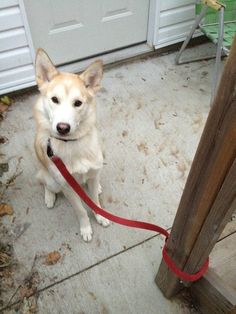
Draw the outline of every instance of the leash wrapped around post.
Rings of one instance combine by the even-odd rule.
[[[66,181],[70,186],[85,203],[97,214],[101,215],[109,220],[114,222],[125,226],[153,231],[161,234],[165,236],[167,242],[169,236],[169,232],[165,229],[157,225],[145,222],[131,220],[114,215],[110,213],[96,205],[93,201],[85,192],[79,184],[75,179],[69,172],[62,160],[58,156],[54,155],[49,138],[47,148],[47,154],[48,156],[57,168]],[[181,280],[193,282],[196,281],[202,277],[206,271],[209,265],[209,257],[206,261],[201,269],[197,273],[193,274],[189,274],[183,271],[176,266],[174,262],[168,255],[166,249],[166,244],[165,244],[162,252],[164,260],[168,266]]]

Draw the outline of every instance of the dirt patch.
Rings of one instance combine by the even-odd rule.
[[[13,215],[13,208],[6,203],[1,203],[0,206],[0,308],[8,303],[8,296],[7,291],[14,291],[15,287],[14,278],[14,274],[17,264],[14,258],[12,240],[12,238],[9,231],[3,223],[1,217],[8,215]],[[4,198],[5,192],[8,187],[9,182],[7,178],[6,182],[0,181],[0,199],[3,200]],[[9,171],[9,166],[7,162],[3,162],[5,163],[0,163],[0,177],[2,177],[3,173]]]
[[[107,202],[111,204],[112,203],[117,204],[120,202],[117,200],[112,198],[114,197],[110,196],[107,198]]]
[[[37,304],[38,298],[37,288],[40,281],[39,275],[37,271],[32,271],[28,277],[24,281],[23,285],[18,287],[18,296],[20,299],[18,303],[12,307],[17,313],[26,314],[33,314],[38,312],[38,308]]]
[[[7,156],[1,154],[0,167],[0,198],[2,202],[0,205],[0,313],[12,313],[31,314],[37,312],[37,288],[39,280],[39,276],[35,268],[35,260],[30,272],[26,275],[18,262],[14,253],[13,246],[13,241],[17,238],[28,228],[29,223],[19,224],[13,228],[12,224],[10,231],[5,222],[1,217],[8,215],[13,215],[13,207],[6,202],[6,194],[7,190],[15,187],[17,177],[22,174],[21,163],[22,157],[9,157],[7,160]],[[0,121],[5,117],[9,107],[8,98],[5,97],[0,99]],[[0,144],[4,144],[8,142],[8,139],[4,137],[0,137]],[[12,216],[11,223],[13,224],[16,217]]]
[[[63,248],[68,251],[72,251],[72,249],[70,245],[70,244],[63,242],[62,245]],[[60,249],[59,248],[59,250],[60,250]]]
[[[145,165],[143,168],[143,175],[147,178],[148,178],[147,169]]]
[[[173,298],[173,301],[177,303],[182,309],[182,312],[188,314],[198,314],[200,313],[197,308],[193,299],[191,295],[187,289],[185,289],[181,291],[177,296]]]
[[[102,240],[98,239],[96,241],[96,246],[99,248],[101,245],[101,241]]]
[[[185,172],[187,169],[184,161],[183,160],[179,160],[178,165],[177,163],[177,168],[180,173],[181,173],[180,178],[184,178],[185,174]]]
[[[15,287],[14,275],[17,267],[17,262],[14,258],[12,240],[6,227],[2,224],[1,219],[0,222],[0,275],[0,309],[7,304],[10,304],[9,301],[6,296],[7,295],[7,291],[14,291]]]
[[[15,262],[11,262],[10,267],[6,268],[3,274],[4,282],[3,288],[2,292],[3,291],[10,288],[12,292],[7,301],[5,297],[5,302],[1,301],[2,310],[0,308],[0,312],[3,311],[3,313],[11,313],[32,314],[37,313],[38,309],[37,307],[38,293],[38,286],[40,282],[40,278],[38,273],[35,269],[35,267],[37,256],[35,258],[31,270],[27,276],[22,280],[18,282],[14,279],[14,275],[19,271],[19,265],[13,258],[13,254],[9,257]]]
[[[178,156],[179,150],[176,146],[172,146],[170,152],[171,155],[178,159]]]
[[[89,291],[88,293],[94,301],[95,300],[97,299],[97,298],[95,294],[93,292]]]
[[[39,275],[37,271],[33,271],[28,278],[25,279],[24,284],[24,285],[20,287],[19,293],[20,295],[20,299],[23,300],[26,296],[27,298],[33,295],[37,290],[37,286],[39,282]]]
[[[101,311],[100,313],[103,314],[109,314],[109,312],[107,308],[104,304],[102,304]]]
[[[126,130],[125,129],[122,133],[122,134],[123,137],[127,137],[128,135],[128,131]]]
[[[138,151],[144,153],[146,155],[148,155],[148,148],[147,143],[141,142],[143,143],[141,143],[137,145]]]

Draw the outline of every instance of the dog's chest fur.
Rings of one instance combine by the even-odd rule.
[[[78,140],[66,142],[52,138],[51,139],[51,144],[53,148],[54,154],[60,157],[63,161],[71,173],[79,175],[79,179],[81,183],[85,183],[89,177],[93,175],[93,172],[98,170],[102,168],[103,164],[103,158],[101,149],[99,143],[96,129],[93,129],[89,134]]]

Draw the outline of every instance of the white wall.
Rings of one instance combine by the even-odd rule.
[[[0,94],[13,90],[15,90],[32,85],[34,80],[34,71],[31,53],[28,42],[23,21],[23,17],[20,8],[18,0],[0,0]]]
[[[155,48],[159,48],[173,44],[184,40],[192,25],[195,17],[195,5],[196,1],[192,0],[160,0],[158,5],[159,15],[159,21],[157,21],[157,28],[156,35],[154,40],[154,44]]]

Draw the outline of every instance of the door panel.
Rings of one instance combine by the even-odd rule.
[[[147,35],[149,0],[70,0],[66,1],[60,0],[24,0],[26,11],[35,49],[42,47],[47,51],[56,64],[62,64],[105,52],[141,42],[146,41]]]
[[[59,0],[55,1],[51,0],[48,0],[50,7],[49,5],[50,10],[49,14],[51,17],[51,21],[50,19],[51,25],[49,31],[49,35],[51,35],[58,32],[63,32],[78,28],[83,27],[82,21],[83,19],[83,14],[82,6],[79,6],[80,2],[75,2],[73,1],[70,6],[71,7],[68,6],[67,1]]]
[[[103,19],[102,17],[102,22],[104,22],[121,18],[127,16],[131,15],[133,14],[130,6],[130,1],[124,0],[122,0],[114,2],[108,0],[104,0],[102,4],[102,13]]]

